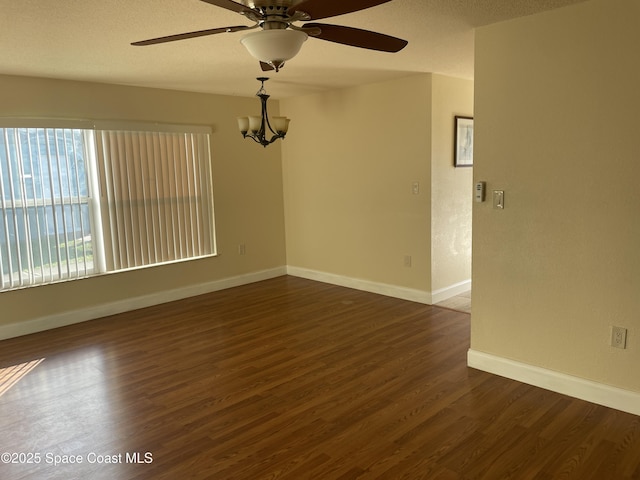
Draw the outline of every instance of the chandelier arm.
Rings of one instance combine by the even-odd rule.
[[[250,138],[255,142],[265,147],[273,143],[279,139],[284,139],[286,134],[280,134],[280,133],[273,135],[271,139],[267,140],[265,136],[260,134],[260,132],[257,133],[259,134],[255,135],[253,133],[249,133],[243,134],[243,138]]]
[[[270,145],[272,143],[279,139],[284,139],[286,135],[278,133],[274,135],[269,142]]]
[[[267,134],[267,127],[271,133],[271,134],[275,135],[279,134],[272,127],[269,120],[268,116],[267,105],[267,101],[270,96],[265,93],[258,95],[261,99],[262,119],[262,125],[263,135]]]
[[[266,93],[262,93],[258,95],[261,101],[261,115],[262,117],[260,134],[263,141],[266,137],[265,136],[267,132],[266,129],[267,125],[270,129],[270,127],[267,116],[267,107],[266,103],[269,97]]]
[[[245,133],[247,134],[243,134],[243,138],[249,138],[253,140],[257,143],[261,143],[257,136],[251,133]]]

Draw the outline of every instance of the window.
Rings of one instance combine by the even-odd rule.
[[[208,132],[153,131],[146,129],[21,127],[0,127],[0,290],[4,290],[116,271],[202,257],[215,254],[212,190]]]

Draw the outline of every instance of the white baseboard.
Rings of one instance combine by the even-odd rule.
[[[435,304],[443,301],[470,290],[471,290],[472,286],[471,279],[465,281],[457,283],[441,289],[436,290],[432,292],[432,298],[433,304]]]
[[[359,279],[313,270],[297,267],[287,266],[287,274],[294,276],[350,288],[369,292],[430,305],[432,304],[432,296],[430,292],[402,287]]]
[[[227,278],[173,290],[158,292],[152,294],[94,306],[89,308],[77,310],[36,318],[28,321],[0,326],[0,340],[16,337],[82,322],[137,309],[169,302],[212,292],[286,275],[286,266],[275,268]]]
[[[470,281],[461,283],[439,290],[433,294],[430,292],[360,279],[291,266],[283,266],[267,270],[255,272],[173,290],[159,292],[147,295],[52,315],[45,316],[18,323],[0,325],[0,340],[11,338],[69,325],[159,304],[199,295],[289,274],[294,276],[369,292],[429,305],[470,289]]]
[[[636,415],[640,415],[640,393],[622,389],[542,368],[470,349],[468,353],[468,366],[477,369],[576,398]]]

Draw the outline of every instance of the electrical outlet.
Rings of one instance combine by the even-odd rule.
[[[407,267],[411,267],[412,265],[412,257],[409,255],[405,255],[404,258],[404,266]]]
[[[610,345],[615,348],[626,349],[627,329],[623,327],[611,326],[611,336]]]
[[[238,254],[241,255],[245,255],[246,253],[246,247],[244,243],[238,245]]]

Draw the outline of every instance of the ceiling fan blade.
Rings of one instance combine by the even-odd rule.
[[[223,8],[242,14],[253,13],[257,13],[254,10],[242,4],[235,2],[231,0],[200,0],[209,4]]]
[[[231,27],[226,27],[196,31],[179,34],[160,37],[141,41],[134,42],[130,45],[137,46],[143,46],[157,44],[192,38],[222,33],[227,33],[256,28],[252,26],[233,26]]]
[[[269,64],[264,62],[260,62],[260,66],[263,72],[264,71],[270,71],[275,70],[275,68]]]
[[[302,0],[301,2],[289,8],[288,14],[292,15],[297,11],[307,13],[310,17],[307,19],[312,20],[321,19],[353,12],[366,9],[372,7],[391,1],[392,0],[352,0],[348,1],[342,0]]]
[[[337,25],[314,23],[308,23],[302,26],[304,31],[308,28],[315,29],[319,29],[321,32],[313,37],[337,43],[368,49],[394,53],[403,49],[409,43],[405,40],[371,31]]]

